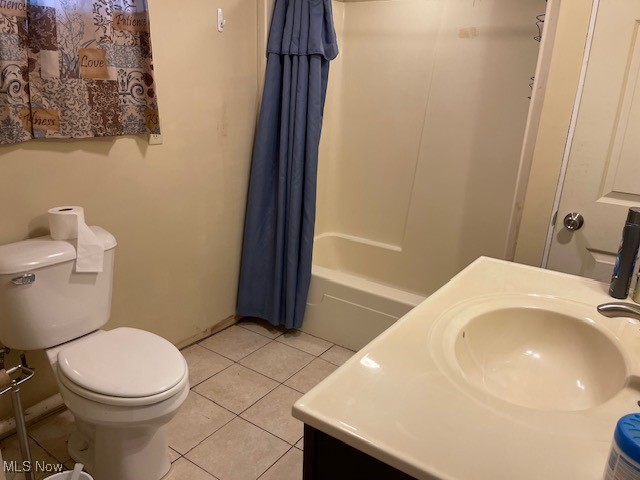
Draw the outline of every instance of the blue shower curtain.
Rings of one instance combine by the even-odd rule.
[[[239,285],[237,313],[242,316],[263,318],[274,325],[283,325],[288,328],[299,328],[302,324],[311,275],[311,265],[314,231],[318,151],[330,62],[338,53],[330,0],[276,0],[267,49],[268,60],[262,104],[255,141],[249,187]]]

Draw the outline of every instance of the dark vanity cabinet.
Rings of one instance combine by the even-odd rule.
[[[415,478],[371,456],[364,453],[325,433],[305,424],[304,429],[304,480],[416,480]]]

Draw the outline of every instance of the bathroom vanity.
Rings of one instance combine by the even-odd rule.
[[[607,285],[588,279],[482,257],[369,344],[294,405],[293,415],[305,423],[305,480],[331,478],[485,480],[601,480],[617,420],[625,414],[640,411],[640,325],[630,318],[608,318],[597,313],[597,305],[613,301],[607,294]]]
[[[371,480],[375,479],[394,480],[411,480],[415,478],[333,437],[308,425],[305,425],[304,434],[304,480],[331,480],[366,479]]]

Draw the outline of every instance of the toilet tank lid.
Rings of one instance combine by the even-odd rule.
[[[63,241],[53,240],[49,235],[0,246],[0,275],[22,273],[65,262],[75,260],[76,256],[75,240]],[[105,250],[110,250],[117,245],[115,237],[101,227],[94,226],[90,227],[104,246]]]

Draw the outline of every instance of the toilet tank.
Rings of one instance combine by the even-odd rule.
[[[0,343],[13,349],[22,350],[45,349],[74,339],[98,329],[108,321],[110,315],[116,240],[110,233],[99,227],[90,227],[105,247],[104,268],[102,273],[75,273],[75,241],[58,241],[46,236],[0,246]],[[17,285],[12,281],[27,275],[34,282]]]

